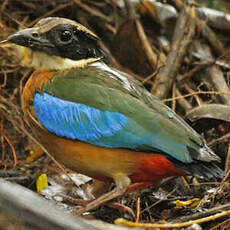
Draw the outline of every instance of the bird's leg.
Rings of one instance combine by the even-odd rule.
[[[113,178],[116,185],[116,188],[115,188],[111,191],[103,195],[91,202],[87,205],[84,207],[79,209],[72,213],[75,215],[79,215],[83,214],[83,213],[93,209],[104,203],[109,201],[120,196],[124,194],[131,183],[131,181],[129,177],[123,174],[116,174]]]
[[[93,201],[89,203],[84,207],[77,210],[73,212],[73,215],[79,215],[83,214],[83,213],[93,209],[106,202],[111,200],[112,199],[116,198],[124,194],[127,189],[128,188],[122,188],[116,187],[116,188],[109,192],[101,196]]]
[[[63,201],[69,203],[81,206],[85,206],[102,195],[106,193],[104,192],[108,192],[111,184],[97,180],[93,180],[93,182],[87,183],[84,184],[80,186],[84,194],[84,198],[88,199],[86,200],[78,199],[71,196],[64,194],[59,195],[62,197]]]

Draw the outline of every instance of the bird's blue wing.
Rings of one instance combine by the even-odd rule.
[[[94,145],[112,148],[126,148],[136,150],[143,149],[147,151],[151,151],[158,150],[172,155],[175,148],[181,153],[187,153],[187,147],[182,143],[177,143],[174,141],[169,139],[165,136],[160,127],[156,127],[157,132],[151,132],[151,130],[147,130],[130,118],[121,113],[97,109],[86,105],[61,99],[46,93],[36,93],[34,97],[34,105],[33,105],[36,117],[45,128],[51,132],[61,137],[80,140]],[[152,122],[157,125],[158,114],[152,118]],[[184,156],[183,160],[188,162],[191,161],[189,154],[187,154],[187,160]]]

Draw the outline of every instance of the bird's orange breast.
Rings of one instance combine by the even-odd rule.
[[[52,78],[55,73],[54,71],[44,71],[40,70],[42,71],[35,71],[30,77],[26,83],[22,95],[22,106],[24,114],[27,115],[27,114],[30,110],[30,105],[33,101],[33,98],[36,91],[40,91],[39,90],[42,86],[44,84]]]

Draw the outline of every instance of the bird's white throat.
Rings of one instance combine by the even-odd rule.
[[[101,57],[97,58],[92,58],[77,60],[73,60],[66,58],[58,57],[60,56],[49,55],[43,52],[38,51],[34,51],[27,47],[17,45],[13,44],[13,46],[12,46],[15,51],[17,56],[18,56],[21,65],[27,67],[31,67],[37,70],[61,70],[75,68],[82,68],[88,64],[91,63],[95,62],[101,59]]]

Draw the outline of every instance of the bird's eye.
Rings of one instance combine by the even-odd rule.
[[[39,34],[36,32],[32,32],[32,36],[35,38],[39,37]]]
[[[60,40],[65,43],[67,43],[72,40],[72,35],[71,31],[67,30],[65,30],[61,32],[60,36]]]

